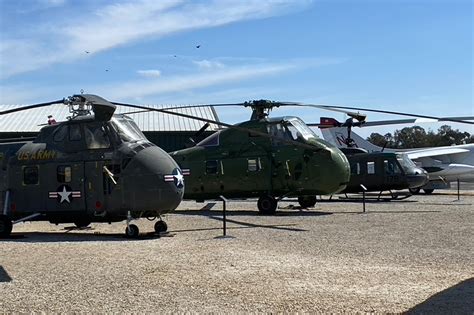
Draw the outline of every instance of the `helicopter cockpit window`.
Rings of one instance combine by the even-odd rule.
[[[298,141],[302,141],[306,140],[314,139],[318,138],[314,132],[302,121],[298,118],[292,118],[288,120],[286,125],[288,129],[291,134],[292,139]]]
[[[134,142],[142,140],[146,140],[147,139],[132,119],[125,117],[117,118],[115,117],[110,120],[111,125],[121,141],[124,142]]]
[[[85,137],[86,144],[88,149],[104,149],[110,147],[110,142],[107,134],[103,125],[99,124],[93,124],[89,125],[86,125],[84,129]]]
[[[66,125],[62,125],[55,131],[53,140],[56,142],[63,142],[65,139],[68,133],[68,126]]]
[[[197,144],[197,146],[207,147],[212,146],[219,146],[220,131],[218,131],[204,139]]]
[[[417,165],[409,158],[407,154],[402,153],[398,153],[397,155],[397,159],[400,164],[402,167],[402,168],[406,170],[409,169],[417,168]]]
[[[72,171],[70,166],[58,166],[57,169],[57,181],[60,183],[70,183],[71,181],[72,175]]]
[[[384,170],[385,174],[390,175],[401,174],[401,171],[397,163],[393,160],[384,160]]]
[[[81,131],[80,129],[80,125],[78,124],[73,124],[69,126],[69,140],[72,141],[78,141],[82,139]]]
[[[27,166],[29,167],[24,167],[23,172],[23,181],[24,185],[37,185],[39,182],[39,175],[38,166]]]

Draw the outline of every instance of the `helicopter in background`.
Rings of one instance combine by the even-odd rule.
[[[169,153],[177,162],[186,178],[186,187],[184,198],[200,201],[208,199],[217,199],[221,196],[228,198],[258,198],[257,206],[261,214],[274,214],[279,200],[284,197],[297,196],[301,205],[305,207],[313,206],[316,202],[316,195],[327,195],[336,193],[344,189],[349,180],[349,164],[344,154],[334,146],[318,138],[311,129],[307,127],[301,119],[290,116],[275,118],[267,117],[272,108],[280,106],[281,103],[262,100],[235,104],[199,105],[193,106],[246,106],[252,109],[251,120],[234,125],[211,121],[206,121],[227,127],[209,136],[192,147]],[[161,111],[140,106],[135,107],[139,109]],[[117,105],[131,105],[117,103]]]
[[[180,168],[172,158],[160,148],[148,141],[133,121],[125,115],[114,115],[116,106],[101,97],[82,93],[62,100],[28,106],[0,112],[0,115],[60,103],[68,104],[72,115],[67,121],[43,127],[34,141],[0,143],[0,205],[2,205],[0,217],[0,237],[8,236],[12,229],[12,224],[27,221],[48,221],[52,223],[72,223],[81,228],[93,222],[106,222],[127,221],[126,236],[135,238],[139,233],[138,226],[129,223],[134,219],[142,217],[160,217],[154,227],[156,232],[166,231],[167,225],[161,219],[161,215],[175,209],[182,200],[184,189],[183,177]]]
[[[472,182],[474,177],[473,155],[474,145],[470,144],[428,148],[402,149],[388,149],[376,146],[363,139],[358,135],[350,131],[353,126],[362,127],[423,122],[443,121],[467,124],[473,124],[473,116],[451,117],[436,117],[393,112],[382,111],[381,112],[391,114],[400,114],[417,117],[423,119],[403,119],[365,122],[365,118],[355,121],[350,118],[343,124],[332,118],[321,118],[321,124],[310,124],[311,126],[320,126],[323,137],[330,142],[333,143],[341,149],[348,148],[357,148],[371,154],[378,152],[392,153],[405,156],[419,168],[428,173],[429,177],[429,181],[421,186],[410,186],[408,188],[412,194],[417,194],[422,188],[426,194],[431,194],[435,188],[449,188],[450,181],[463,181]],[[380,111],[368,109],[368,111],[380,112]],[[347,136],[343,135],[347,130]]]
[[[316,126],[320,128],[324,136],[326,128],[331,128],[335,125],[347,128],[347,137],[343,138],[344,144],[340,149],[347,157],[349,161],[351,170],[351,175],[350,180],[346,188],[342,193],[380,192],[379,199],[383,191],[390,191],[392,199],[398,199],[398,195],[392,193],[392,190],[416,189],[427,184],[429,180],[428,173],[417,166],[409,159],[407,155],[401,152],[396,153],[382,152],[369,152],[357,146],[351,137],[351,128],[365,123],[366,116],[359,113],[345,112],[350,117],[344,123],[340,123],[333,118],[321,117],[319,124],[310,123],[309,126]]]

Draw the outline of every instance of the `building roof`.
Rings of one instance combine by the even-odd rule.
[[[0,116],[0,132],[38,132],[47,122],[49,114],[58,122],[66,120],[71,114],[68,107],[62,104],[56,104],[54,105],[22,111]],[[144,111],[138,112],[139,110],[123,106],[117,106],[115,114],[126,114],[134,120],[142,131],[146,132],[155,131],[198,131],[205,123],[205,122],[152,111]],[[147,105],[145,106],[160,109],[164,109],[211,120],[219,121],[217,114],[212,106],[196,107],[183,108],[181,105],[179,109],[170,109],[178,106],[154,105]],[[21,107],[23,105],[0,105],[0,111]],[[207,130],[212,131],[218,130],[219,126],[211,123]]]

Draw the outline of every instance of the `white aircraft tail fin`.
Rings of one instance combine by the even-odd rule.
[[[342,125],[336,120],[331,118],[327,118],[321,117],[321,122],[319,126],[321,132],[324,139],[329,142],[336,145],[339,148],[347,148],[347,134],[348,132],[347,127],[336,127]],[[385,152],[390,152],[394,150],[389,149],[384,149],[378,146],[371,143],[355,133],[353,128],[350,136],[353,141],[355,147],[364,149],[370,152],[379,152],[383,150]]]

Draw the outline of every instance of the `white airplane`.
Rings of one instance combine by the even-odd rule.
[[[421,188],[427,194],[431,194],[435,189],[450,188],[450,183],[458,180],[462,182],[474,182],[474,144],[469,144],[427,148],[405,149],[406,150],[384,148],[377,146],[364,139],[352,131],[349,140],[347,139],[348,131],[347,127],[335,127],[342,124],[331,118],[321,118],[321,123],[318,125],[325,140],[336,145],[340,148],[347,148],[349,141],[351,147],[363,148],[369,152],[402,152],[407,154],[410,159],[414,161],[417,165],[425,169],[429,174],[430,182]],[[412,190],[412,193],[418,193],[420,189]]]

